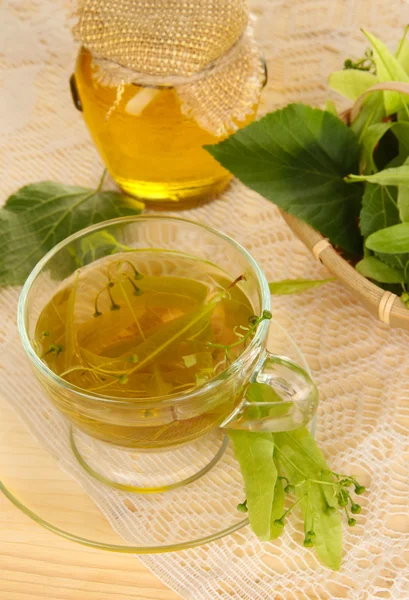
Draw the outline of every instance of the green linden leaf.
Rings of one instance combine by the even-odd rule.
[[[356,101],[366,90],[374,85],[378,82],[378,78],[370,72],[354,69],[345,69],[343,70],[334,72],[329,76],[328,83],[329,87],[351,101]]]
[[[240,467],[244,482],[250,526],[259,539],[266,541],[270,539],[271,533],[271,519],[275,488],[277,477],[277,470],[273,459],[274,449],[274,439],[272,434],[233,430],[227,430],[229,437],[233,444],[234,453]]]
[[[274,418],[278,418],[288,413],[291,408],[291,403],[282,401],[283,400],[273,388],[273,387],[265,383],[253,382],[246,387],[246,400],[251,403],[246,409],[244,414],[245,418],[254,419],[265,417]]]
[[[116,217],[139,214],[143,208],[142,204],[114,191],[101,191],[102,181],[96,190],[46,181],[27,185],[8,198],[5,205],[0,211],[0,285],[22,285],[32,269],[41,258],[58,243],[73,233],[93,224]]]
[[[392,126],[392,122],[388,122],[386,123],[376,123],[369,126],[365,131],[361,138],[362,149],[360,163],[360,172],[372,173],[377,170],[373,155],[376,147],[383,136]]]
[[[402,185],[398,187],[398,194],[397,201],[399,212],[400,218],[402,222],[409,222],[409,186],[404,186]]]
[[[293,104],[274,112],[240,130],[219,144],[205,147],[213,157],[246,185],[279,206],[285,211],[305,221],[318,230],[335,244],[351,252],[360,253],[362,244],[357,224],[362,190],[358,185],[348,190],[344,177],[349,173],[358,171],[359,149],[358,141],[352,130],[331,113],[300,104]]]
[[[87,236],[79,241],[79,252],[76,252],[74,248],[71,249],[73,254],[78,258],[78,266],[83,266],[99,258],[120,250],[127,251],[133,250],[131,247],[121,244],[110,232],[104,231],[99,231]]]
[[[404,120],[394,123],[392,123],[391,130],[398,140],[399,144],[399,154],[404,157],[403,163],[409,154],[409,122]]]
[[[274,438],[280,460],[280,464],[292,484],[296,486],[296,495],[299,500],[309,491],[309,503],[305,497],[301,502],[301,509],[307,530],[313,528],[315,533],[314,546],[319,559],[331,569],[336,570],[340,568],[342,556],[342,524],[339,509],[328,515],[326,509],[326,505],[337,506],[333,487],[309,482],[309,486],[304,482],[304,474],[309,478],[320,481],[334,482],[333,476],[329,472],[329,468],[313,437],[305,427],[289,432],[275,434]],[[298,469],[304,473],[302,475]]]
[[[379,93],[373,93],[367,97],[362,108],[355,119],[351,124],[352,131],[361,139],[367,129],[371,124],[378,123],[385,117],[385,110],[383,96]]]
[[[385,169],[371,175],[349,175],[345,180],[349,182],[366,181],[372,183],[376,183],[384,186],[391,185],[397,186],[398,185],[409,185],[409,164],[397,167]]]
[[[401,283],[405,282],[405,275],[403,269],[397,269],[384,263],[379,259],[373,256],[367,256],[357,263],[355,267],[359,273],[366,277],[382,283]]]
[[[367,183],[362,201],[362,207],[360,215],[360,225],[362,233],[365,238],[376,231],[399,223],[399,214],[396,201],[397,191],[396,187],[383,186],[371,183]]]
[[[328,279],[317,280],[289,279],[276,282],[270,282],[269,285],[270,293],[278,295],[285,295],[303,292],[303,291],[318,287],[326,283],[331,282],[336,280],[336,278],[326,278]]]
[[[401,40],[395,55],[399,63],[403,68],[409,76],[409,43],[406,38],[409,30],[409,26],[406,26],[403,38]]]
[[[404,69],[397,59],[388,49],[384,43],[374,36],[363,30],[363,32],[373,46],[374,54],[374,59],[376,66],[377,74],[379,82],[388,81],[397,81],[409,83],[409,77]],[[386,91],[383,92],[386,114],[388,116],[398,111],[406,100],[401,93]]]
[[[282,526],[278,526],[275,521],[281,518],[284,513],[285,499],[285,495],[283,482],[278,475],[277,477],[274,490],[274,495],[272,508],[270,520],[271,525],[270,530],[270,540],[277,539],[282,533],[284,529]],[[281,475],[279,463],[279,459],[277,451],[275,449],[274,454],[274,462],[277,470],[277,474]]]
[[[408,40],[404,40],[399,54],[397,57],[399,63],[403,68],[408,75],[409,75],[409,44]]]
[[[409,265],[409,253],[391,254],[379,252],[375,252],[376,257],[380,259],[384,263],[394,268],[404,272],[404,273],[408,273]],[[408,279],[406,276],[406,280],[408,284]]]
[[[409,222],[409,185],[399,185],[398,187],[397,200],[397,204],[400,218],[402,222]],[[409,158],[407,158],[404,164],[409,166]]]
[[[409,252],[409,223],[400,223],[375,232],[366,239],[366,247],[375,252],[390,254],[401,254]]]

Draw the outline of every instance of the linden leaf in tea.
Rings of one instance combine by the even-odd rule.
[[[40,258],[58,243],[73,233],[95,223],[121,216],[135,215],[141,212],[143,205],[116,191],[101,191],[104,175],[96,190],[46,181],[25,186],[9,197],[4,206],[0,211],[0,285],[18,285],[23,283]]]
[[[37,323],[33,344],[38,355],[54,373],[70,384],[87,392],[110,397],[109,411],[97,410],[87,419],[87,411],[69,397],[56,394],[54,400],[80,428],[107,442],[142,449],[168,447],[196,437],[217,426],[239,401],[240,389],[234,389],[209,403],[208,411],[204,405],[195,413],[189,405],[177,413],[171,405],[162,410],[158,401],[158,410],[136,412],[132,421],[132,407],[145,398],[154,403],[156,398],[193,391],[221,374],[250,344],[259,323],[272,317],[268,311],[257,317],[246,293],[247,281],[243,275],[233,280],[224,271],[209,262],[174,251],[142,248],[101,257],[95,252],[95,261],[75,270],[63,281],[53,297],[47,299]],[[83,245],[89,259],[100,240],[91,237],[92,244]],[[131,413],[126,410],[123,403],[129,403]],[[227,347],[230,360],[225,359]]]

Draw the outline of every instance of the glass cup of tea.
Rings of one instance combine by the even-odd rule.
[[[57,245],[36,266],[25,283],[19,302],[18,325],[21,338],[35,375],[49,400],[70,422],[70,442],[73,453],[83,468],[94,477],[116,488],[151,493],[179,486],[200,476],[216,463],[226,447],[224,431],[229,428],[263,432],[287,431],[307,424],[315,416],[318,400],[317,389],[305,370],[287,358],[271,354],[266,347],[271,316],[269,287],[262,270],[249,253],[230,237],[205,225],[173,217],[146,215],[120,218],[98,224],[78,232]],[[170,475],[168,466],[165,480],[161,481],[160,466],[174,451],[184,457],[189,468]],[[127,474],[126,460],[120,468],[118,455],[133,456],[146,454],[145,473]],[[251,382],[260,382],[271,389],[268,401],[247,397]],[[189,444],[198,446],[203,463],[190,465]]]

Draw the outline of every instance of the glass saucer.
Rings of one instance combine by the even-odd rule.
[[[160,472],[162,479],[157,481],[154,491],[127,485],[114,487],[96,475],[102,468],[104,457],[100,461],[94,455],[92,467],[87,469],[81,460],[84,450],[77,432],[72,432],[69,423],[50,403],[41,390],[30,370],[22,349],[16,349],[15,356],[19,375],[13,377],[13,384],[2,386],[2,398],[0,402],[0,491],[20,510],[40,525],[60,536],[84,545],[115,552],[142,554],[160,553],[189,548],[205,544],[237,531],[249,523],[235,507],[244,499],[242,478],[230,444],[222,431],[213,432],[209,437],[179,448],[173,456],[169,453],[146,454],[133,457],[137,464],[148,464],[151,473]],[[294,342],[281,326],[273,322],[270,331],[268,348],[276,354],[287,356],[308,370],[305,360]],[[180,485],[167,487],[164,471],[175,468],[180,474]],[[203,463],[203,455],[208,457],[207,465]]]

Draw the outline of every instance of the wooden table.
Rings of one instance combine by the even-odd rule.
[[[17,510],[5,497],[0,494],[0,600],[126,600],[177,600],[181,597],[169,589],[147,570],[134,556],[122,555],[86,548],[58,537],[42,528]]]

